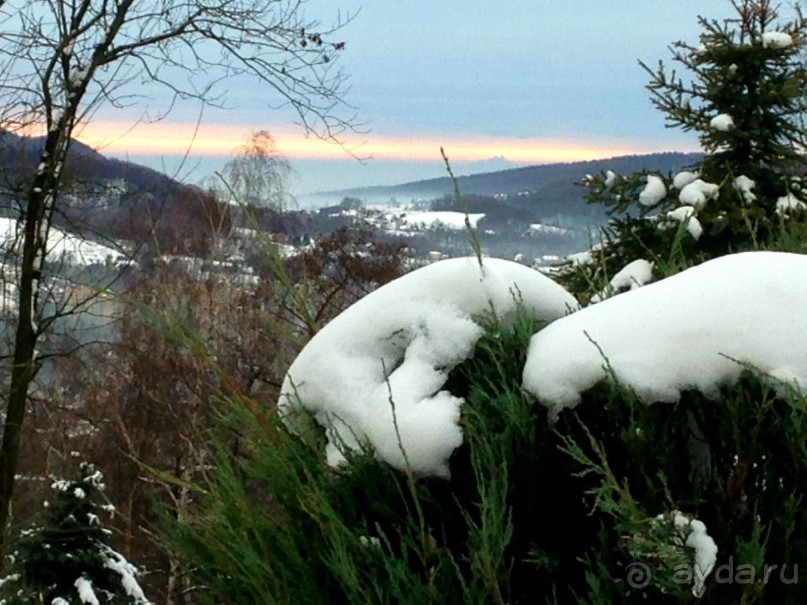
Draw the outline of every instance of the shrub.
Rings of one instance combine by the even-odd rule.
[[[450,380],[451,393],[466,396],[462,419],[465,442],[451,459],[451,481],[418,477],[392,469],[368,454],[349,454],[350,467],[331,469],[324,462],[321,437],[313,423],[301,435],[291,435],[274,414],[233,402],[223,413],[225,432],[217,435],[218,453],[206,479],[197,486],[196,505],[189,524],[170,524],[171,543],[198,565],[194,584],[207,587],[206,602],[332,603],[622,603],[646,595],[659,603],[689,602],[697,588],[695,550],[685,546],[690,520],[701,520],[718,549],[717,567],[706,575],[703,603],[799,603],[807,593],[798,584],[798,563],[807,543],[797,528],[807,521],[803,500],[807,480],[806,399],[792,392],[783,396],[750,372],[711,401],[697,392],[686,392],[678,403],[646,405],[620,386],[598,385],[576,410],[562,412],[556,424],[548,421],[545,408],[524,398],[519,384],[527,343],[535,326],[523,320],[510,328],[491,328],[478,345],[474,357],[455,369]],[[233,458],[230,445],[236,437],[245,448],[246,455]],[[675,520],[688,525],[676,532]]]

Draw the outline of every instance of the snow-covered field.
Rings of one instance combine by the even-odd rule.
[[[432,229],[442,226],[449,229],[465,229],[466,213],[447,211],[424,211],[422,212],[408,212],[404,217],[405,222],[409,225]],[[471,227],[476,228],[478,221],[484,217],[484,213],[467,214]]]
[[[116,262],[122,255],[122,251],[97,243],[82,239],[53,227],[48,234],[48,257],[51,262],[57,262],[62,261],[68,264],[81,265],[104,264],[109,261]],[[0,252],[7,253],[16,245],[19,250],[23,239],[22,224],[14,219],[0,218]]]
[[[403,209],[387,205],[368,206],[364,216],[369,223],[379,229],[404,235],[416,231],[435,229],[461,230],[466,228],[466,214],[462,212],[448,211],[431,211],[405,208]],[[486,214],[483,213],[472,213],[467,215],[472,228],[476,228],[478,223]],[[348,215],[355,214],[356,211],[342,213]]]
[[[529,225],[532,232],[546,234],[564,235],[569,233],[569,229],[563,228],[561,227],[537,223]]]

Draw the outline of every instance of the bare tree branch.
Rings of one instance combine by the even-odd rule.
[[[43,359],[36,347],[56,318],[83,308],[68,299],[52,307],[50,316],[40,316],[47,300],[54,298],[44,277],[49,267],[48,244],[63,179],[63,170],[73,136],[100,106],[123,107],[138,103],[145,107],[170,93],[157,114],[163,117],[178,101],[191,99],[207,104],[226,104],[226,81],[245,78],[268,88],[268,104],[291,106],[305,130],[335,141],[356,123],[353,110],[344,103],[345,77],[336,60],[345,43],[330,39],[344,23],[325,28],[305,18],[302,0],[0,0],[0,129],[30,133],[46,128],[36,172],[16,196],[20,209],[19,255],[15,269],[17,300],[13,360],[0,453],[0,556],[11,502],[30,387]]]

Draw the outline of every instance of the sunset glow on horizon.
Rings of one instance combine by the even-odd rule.
[[[497,157],[505,158],[509,161],[522,164],[583,161],[624,155],[662,151],[659,147],[652,148],[623,141],[588,142],[571,139],[499,137],[454,134],[438,137],[431,135],[406,137],[376,135],[372,133],[353,135],[358,144],[350,143],[343,148],[333,142],[322,140],[313,136],[306,137],[300,130],[278,130],[272,132],[279,152],[290,159],[310,159],[343,160],[351,158],[349,152],[359,157],[410,162],[439,159],[441,145],[451,160],[471,162]],[[107,155],[130,155],[224,157],[232,155],[248,140],[252,129],[245,125],[218,124],[170,123],[164,122],[132,126],[115,122],[89,122],[78,134],[77,139]]]

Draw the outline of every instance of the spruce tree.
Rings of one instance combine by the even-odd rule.
[[[587,179],[588,202],[606,204],[612,220],[605,232],[605,253],[610,274],[637,258],[646,258],[667,274],[716,256],[744,250],[781,247],[781,235],[803,224],[806,193],[802,189],[805,137],[804,118],[807,71],[804,60],[806,22],[798,8],[793,19],[783,22],[769,0],[732,0],[737,17],[722,22],[699,17],[702,32],[699,47],[678,41],[670,47],[673,61],[683,68],[682,75],[661,63],[654,69],[641,62],[652,78],[648,86],[654,105],[666,115],[666,126],[696,132],[705,156],[702,162],[675,175],[637,173],[625,176],[606,173]]]
[[[91,464],[82,461],[72,479],[52,479],[51,487],[55,496],[45,503],[41,522],[22,531],[12,558],[13,562],[10,572],[0,586],[0,595],[4,604],[38,604],[42,603],[63,605],[87,603],[144,604],[148,603],[136,579],[136,569],[119,553],[110,547],[110,531],[101,524],[102,517],[115,509],[99,502],[104,487],[102,474]]]

